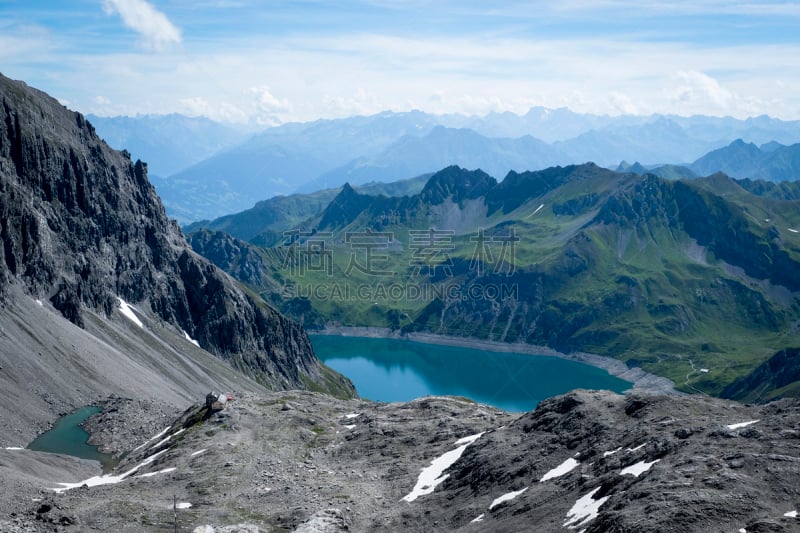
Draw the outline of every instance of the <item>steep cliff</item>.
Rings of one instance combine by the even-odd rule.
[[[125,302],[135,304],[139,314],[159,326],[170,326],[214,355],[225,360],[270,389],[311,388],[319,390],[334,388],[343,395],[353,394],[352,385],[326,368],[315,358],[309,339],[298,325],[262,303],[255,303],[225,274],[190,249],[176,223],[169,220],[147,176],[147,165],[140,161],[132,162],[127,153],[110,149],[81,114],[70,111],[48,95],[0,75],[0,243],[0,296],[5,306],[13,305],[19,291],[50,306],[79,328],[96,329],[95,319],[118,319],[120,309],[129,310]]]

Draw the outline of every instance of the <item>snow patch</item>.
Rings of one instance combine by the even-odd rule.
[[[512,500],[529,489],[526,487],[518,491],[514,491],[504,494],[492,501],[488,509],[491,510],[498,505],[508,501]]]
[[[129,470],[119,475],[106,475],[96,476],[74,483],[58,483],[61,487],[49,489],[57,493],[62,493],[70,489],[81,487],[85,485],[89,487],[111,484],[116,484],[122,481],[132,475],[142,467],[151,463],[159,456],[168,450],[162,450],[150,456]]]
[[[192,531],[192,533],[220,533],[227,532],[256,533],[259,531],[263,531],[256,525],[249,523],[240,523],[235,525],[219,526],[206,525],[196,526]],[[315,526],[320,522],[310,524],[315,527],[314,531],[319,531]],[[311,520],[303,525],[309,524]]]
[[[470,523],[478,523],[483,521],[485,514],[480,514],[480,515],[471,521]]]
[[[600,507],[609,499],[609,495],[596,500],[594,499],[594,495],[599,491],[601,487],[597,488],[577,500],[571,509],[566,514],[567,519],[563,526],[573,529],[586,524],[598,516]]]
[[[755,420],[744,422],[732,424],[727,425],[726,427],[730,430],[734,430],[738,429],[743,428],[756,423],[760,421],[760,418],[759,420]]]
[[[789,231],[793,233],[800,233],[800,231],[792,228],[787,228],[788,230]]]
[[[636,477],[647,471],[656,463],[660,461],[660,458],[650,462],[642,461],[639,462],[627,467],[620,471],[620,475],[632,475]]]
[[[615,454],[622,450],[622,447],[620,447],[616,449],[611,451],[606,451],[603,453],[603,457],[607,457]]]
[[[182,428],[170,435],[169,435],[160,441],[149,447],[153,448],[156,448],[167,442],[171,439],[184,432],[186,428]]]
[[[349,413],[351,414],[346,414],[345,413],[344,418],[348,419],[352,419],[357,417],[361,415],[360,413]]]
[[[166,434],[170,427],[168,427],[163,430],[146,441],[132,450],[132,452],[134,452],[142,448],[150,442],[161,437],[165,434]]]
[[[36,302],[39,306],[43,306],[43,302],[39,299],[34,300],[36,301]]]
[[[167,468],[159,471],[142,474],[136,477],[143,478],[147,478],[152,477],[159,474],[168,473],[176,470],[175,466],[170,468]]]
[[[207,449],[202,449],[194,452],[189,456],[193,457],[199,455],[207,451]]]
[[[707,368],[702,368],[698,371],[700,371],[700,373],[709,373],[710,370]]]
[[[540,482],[544,482],[551,479],[555,478],[560,477],[568,473],[578,466],[580,463],[573,458],[569,458],[563,462],[563,463],[547,472],[540,480]]]
[[[793,518],[797,518],[798,516],[798,512],[799,511],[796,510],[784,513],[783,517]]]
[[[637,451],[642,448],[646,446],[647,443],[646,442],[634,448],[627,448],[626,452],[633,452]]]
[[[447,452],[431,461],[430,466],[423,469],[418,477],[417,483],[410,493],[403,497],[402,501],[411,502],[415,500],[420,496],[432,493],[437,486],[450,476],[447,474],[442,473],[455,463],[461,456],[467,447],[481,436],[484,432],[463,438],[456,441],[458,448]]]
[[[738,531],[738,533],[747,533],[747,530],[744,528],[740,528]]]
[[[525,218],[529,218],[539,212],[544,206],[544,204],[540,204],[540,206],[538,207]]]
[[[144,324],[142,322],[135,313],[135,308],[126,302],[121,298],[118,297],[119,305],[119,309],[122,314],[141,328],[144,328]]]
[[[192,504],[188,502],[179,502],[174,506],[178,509],[187,509],[192,507]]]
[[[186,331],[182,330],[182,332],[186,340],[193,344],[199,348],[200,348],[200,345],[198,341],[190,337],[190,336]]]
[[[473,443],[475,441],[482,436],[485,432],[481,432],[481,433],[476,434],[465,437],[458,439],[455,443],[456,445],[469,444]]]
[[[354,424],[352,425],[345,425],[343,426],[349,430],[355,429],[354,428],[357,426]]]
[[[6,447],[3,449],[8,450],[22,450],[25,448],[19,447]]]

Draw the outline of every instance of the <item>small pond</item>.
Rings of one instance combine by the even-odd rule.
[[[86,419],[102,410],[99,406],[86,406],[80,408],[71,414],[65,415],[58,419],[52,428],[39,436],[26,447],[34,451],[63,454],[91,460],[99,461],[103,466],[104,471],[114,467],[116,461],[111,454],[100,453],[96,447],[87,443],[90,435],[80,426]]]

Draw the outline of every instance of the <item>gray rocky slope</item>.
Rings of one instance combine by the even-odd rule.
[[[174,500],[183,504],[177,512],[178,531],[296,531],[301,532],[390,531],[682,532],[799,531],[800,523],[794,515],[800,505],[800,403],[793,399],[756,407],[700,396],[618,395],[610,392],[577,391],[544,401],[534,412],[515,415],[456,398],[425,398],[408,403],[386,404],[334,398],[309,392],[242,393],[225,409],[206,417],[201,403],[185,412],[162,434],[129,433],[127,439],[111,438],[114,427],[135,426],[150,411],[144,406],[117,399],[89,427],[113,429],[98,435],[110,449],[131,450],[111,476],[139,468],[117,483],[80,488],[87,476],[85,465],[77,464],[74,475],[51,468],[38,476],[18,477],[14,495],[0,496],[8,529],[48,531],[70,522],[65,531],[170,531],[175,527]],[[0,460],[23,462],[35,452],[0,450]],[[75,488],[57,494],[50,488],[64,488],[57,482],[73,482]],[[441,467],[426,479],[422,472],[433,464]]]
[[[13,396],[16,401],[0,404],[0,447],[24,443],[58,414],[113,392],[158,399],[180,407],[208,387],[225,386],[255,390],[307,388],[332,391],[345,396],[355,394],[350,382],[323,366],[315,357],[309,339],[299,326],[265,305],[258,305],[228,276],[190,250],[176,222],[169,220],[146,174],[146,165],[108,147],[84,118],[43,93],[0,75],[0,334],[0,385],[6,397]],[[129,311],[141,324],[124,315],[120,298],[135,307]]]

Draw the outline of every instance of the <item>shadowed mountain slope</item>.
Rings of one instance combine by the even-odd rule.
[[[180,355],[180,349],[130,347],[107,328],[133,324],[133,338],[140,337],[139,343],[174,344],[174,337],[160,334],[165,327],[179,337],[194,340],[205,353],[215,355],[259,383],[273,389],[300,388],[335,389],[344,394],[353,394],[348,383],[323,366],[315,357],[307,336],[299,326],[262,302],[254,301],[229,277],[188,247],[176,223],[169,220],[147,177],[147,166],[140,161],[132,162],[126,153],[110,149],[80,114],[69,111],[52,98],[21,83],[0,76],[0,217],[0,298],[4,323],[16,321],[20,329],[26,327],[24,317],[40,316],[38,309],[31,313],[27,305],[36,300],[49,312],[48,320],[59,324],[52,327],[42,320],[27,324],[27,337],[3,336],[2,343],[19,348],[3,352],[3,366],[19,367],[36,352],[47,351],[49,357],[63,349],[72,357],[50,371],[59,372],[72,365],[83,366],[82,394],[87,395],[114,387],[89,382],[101,363],[91,363],[95,348],[83,348],[66,339],[72,334],[84,344],[105,345],[122,357],[147,354],[147,364],[157,368],[159,358]],[[55,327],[73,332],[64,335],[65,347],[52,337],[53,345],[30,348]],[[76,402],[71,391],[57,388],[45,392],[28,389],[33,396],[46,394],[69,404]],[[168,373],[177,362],[164,360],[162,371]],[[4,389],[13,381],[3,374]],[[234,374],[226,373],[229,383],[235,382]],[[65,319],[73,325],[68,327],[57,321]],[[149,370],[142,378],[152,377]]]

